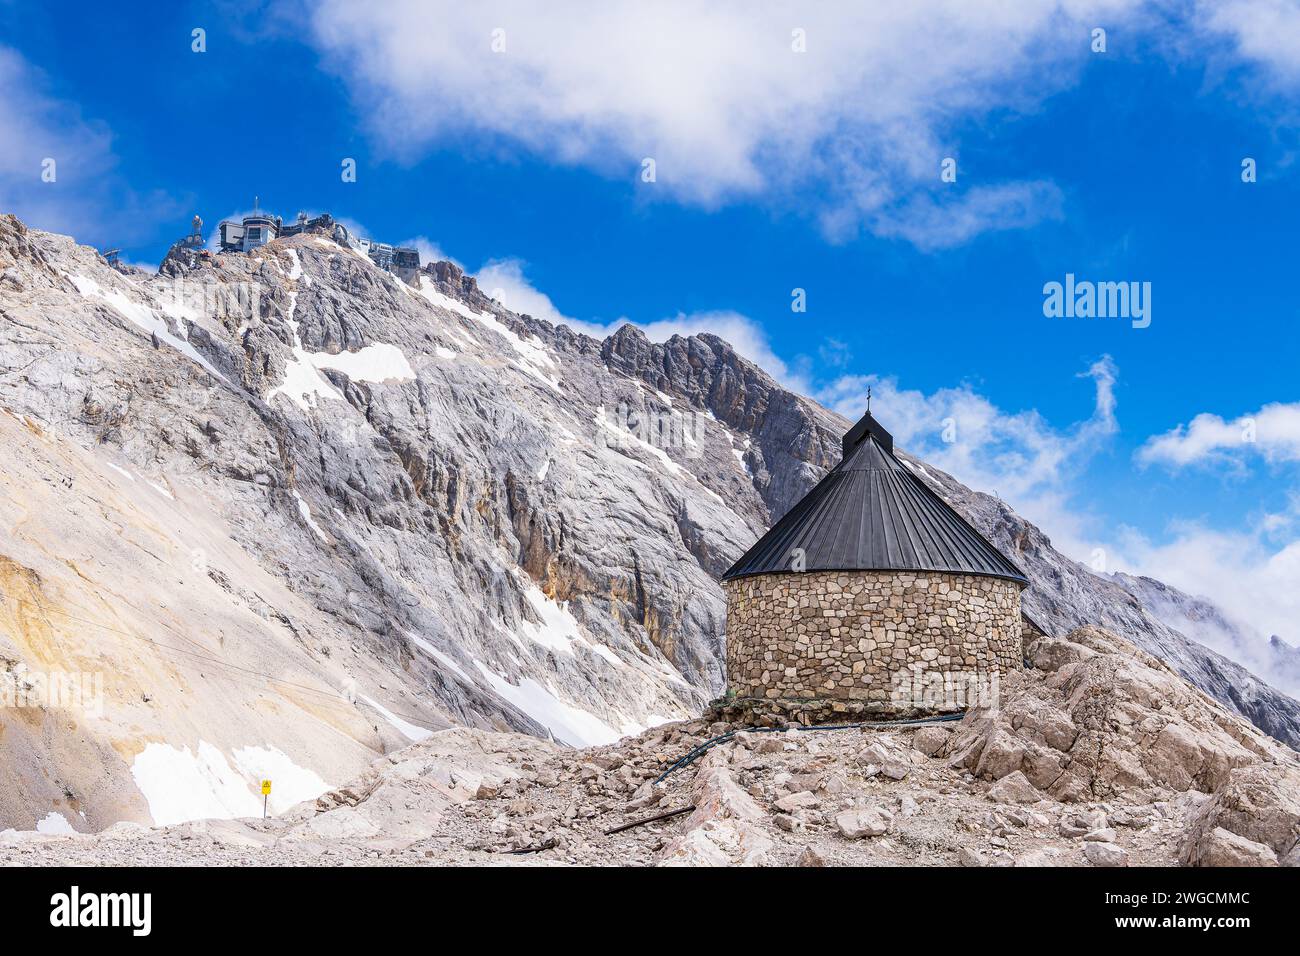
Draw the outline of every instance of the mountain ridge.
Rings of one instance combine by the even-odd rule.
[[[148,823],[171,798],[147,772],[151,760],[179,774],[197,767],[235,793],[255,775],[253,749],[337,785],[380,754],[452,724],[529,733],[576,745],[605,742],[666,720],[692,716],[722,687],[721,644],[726,615],[717,575],[837,461],[847,421],[780,386],[716,335],[677,336],[658,344],[627,324],[602,341],[501,307],[451,262],[429,263],[409,285],[333,241],[308,234],[279,240],[248,254],[171,253],[156,278],[115,272],[93,250],[0,216],[0,421],[13,452],[0,468],[10,505],[0,516],[0,557],[9,564],[0,655],[11,672],[20,661],[71,670],[90,664],[126,676],[108,691],[104,715],[63,729],[49,708],[18,730],[22,752],[51,770],[48,780],[18,767],[0,791],[0,825],[30,828],[41,806],[93,829],[125,818]],[[1133,593],[1055,552],[1043,534],[1000,502],[899,451],[911,468],[1030,575],[1025,610],[1055,634],[1093,623],[1134,642],[1281,741],[1300,744],[1300,704],[1154,618]]]

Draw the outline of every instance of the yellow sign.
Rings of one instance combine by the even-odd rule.
[[[264,795],[269,795],[271,792],[271,780],[263,780],[261,784],[261,793]]]

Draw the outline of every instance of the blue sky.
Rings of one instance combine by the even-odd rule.
[[[0,69],[10,104],[0,107],[0,208],[141,263],[156,263],[197,212],[211,225],[260,201],[288,218],[301,209],[331,211],[389,242],[418,238],[457,260],[515,307],[587,329],[633,320],[655,334],[715,328],[787,383],[853,416],[869,383],[876,410],[910,449],[1022,508],[1077,559],[1150,573],[1212,598],[1261,629],[1299,640],[1300,538],[1297,474],[1300,446],[1295,238],[1300,185],[1295,117],[1300,97],[1300,8],[1284,0],[1126,2],[882,5],[717,4],[706,18],[677,3],[610,5],[581,17],[569,3],[456,5],[175,3],[138,16],[101,4],[0,4]],[[1151,283],[1151,326],[1137,330],[1125,319],[1047,319],[1043,285],[1072,273],[1085,280]],[[40,182],[41,158],[58,159],[58,182]],[[1255,420],[1255,442],[1239,441],[1241,416]],[[357,182],[340,180],[342,158],[357,160]],[[940,180],[943,158],[957,159],[957,182]],[[1243,158],[1257,161],[1257,182],[1242,182]],[[656,159],[656,182],[641,181],[643,158]],[[807,312],[791,311],[793,289],[806,290]],[[206,30],[206,52],[192,51],[192,29]],[[1106,51],[1093,51],[1093,28],[1106,28]],[[956,421],[956,442],[942,438],[947,418]]]

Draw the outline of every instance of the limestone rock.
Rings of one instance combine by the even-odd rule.
[[[886,810],[875,808],[845,810],[835,815],[834,822],[840,833],[848,839],[857,839],[884,835],[889,832],[892,822],[892,815]]]
[[[775,806],[784,813],[791,813],[799,809],[818,806],[820,801],[816,795],[808,790],[789,794],[775,801]]]
[[[1007,676],[998,709],[971,711],[961,723],[946,748],[951,763],[992,781],[1020,771],[1035,788],[1060,801],[1072,802],[1190,790],[1213,792],[1227,783],[1234,769],[1272,760],[1295,763],[1288,751],[1243,721],[1230,719],[1157,660],[1120,638],[1096,628],[1083,627],[1062,638],[1036,640],[1033,648],[1052,664],[1047,677],[1039,682],[1018,673]]]
[[[951,737],[952,732],[950,728],[939,725],[930,725],[919,728],[913,735],[912,742],[915,749],[924,755],[932,757],[938,755]]]
[[[1065,814],[1061,819],[1058,828],[1061,835],[1069,837],[1082,837],[1087,834],[1106,827],[1108,820],[1104,811],[1098,810],[1079,810]]]
[[[796,860],[795,865],[799,867],[822,867],[826,866],[826,861],[816,850],[811,847],[805,847]]]
[[[1202,805],[1189,822],[1181,856],[1188,865],[1217,865],[1205,862],[1205,854],[1221,857],[1229,852],[1229,839],[1214,832],[1221,829],[1248,843],[1264,845],[1278,859],[1287,858],[1300,844],[1300,771],[1288,765],[1261,765],[1233,771],[1227,784]]]
[[[987,795],[989,799],[997,803],[1012,804],[1024,804],[1035,803],[1044,799],[1044,795],[1033,786],[1021,771],[1017,770],[1001,778],[990,788]]]
[[[1271,847],[1245,838],[1222,827],[1217,826],[1207,832],[1201,834],[1189,851],[1189,861],[1198,866],[1217,867],[1253,867],[1278,865],[1278,857]]]
[[[963,847],[958,854],[958,864],[963,867],[1010,867],[1016,865],[1016,861],[1009,853],[1002,849],[992,849],[982,852],[969,847]]]
[[[1055,847],[1043,847],[1022,853],[1016,860],[1015,865],[1019,867],[1052,867],[1061,865],[1062,851]]]
[[[1114,843],[1104,842],[1089,842],[1084,845],[1084,856],[1093,866],[1102,867],[1122,867],[1128,865],[1128,853]]]
[[[766,816],[758,804],[735,782],[722,751],[714,749],[700,761],[701,766],[692,789],[695,809],[686,820],[682,833],[666,847],[660,859],[660,866],[716,866],[731,865],[750,866],[765,865],[770,862],[771,841],[754,823]]]

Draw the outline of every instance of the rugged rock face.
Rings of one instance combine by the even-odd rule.
[[[1003,706],[970,716],[940,752],[983,779],[1000,780],[1021,773],[1030,785],[1064,802],[1155,798],[1160,791],[1217,793],[1229,784],[1234,769],[1267,763],[1280,768],[1298,765],[1294,753],[1241,720],[1230,717],[1223,708],[1183,680],[1162,662],[1102,629],[1087,627],[1073,630],[1067,639],[1044,637],[1030,643],[1025,652],[1035,671],[1007,675]]]
[[[598,745],[662,721],[690,716],[721,689],[724,598],[716,577],[835,461],[845,421],[781,387],[714,336],[679,337],[657,346],[629,326],[602,342],[504,310],[450,263],[433,263],[407,284],[325,237],[300,234],[244,255],[173,254],[156,277],[112,270],[94,251],[0,216],[0,641],[0,685],[24,692],[27,706],[0,709],[0,826],[99,829],[125,819],[144,823],[243,813],[259,776],[287,781],[272,799],[294,802],[355,776],[378,755],[451,725],[552,737],[564,745]],[[1027,608],[1052,634],[1098,622],[1149,651],[1281,740],[1300,741],[1300,705],[1154,619],[1131,593],[1057,554],[1038,531],[997,502],[913,461],[920,474],[1028,571]],[[70,702],[48,692],[50,679],[86,674],[93,690]]]

